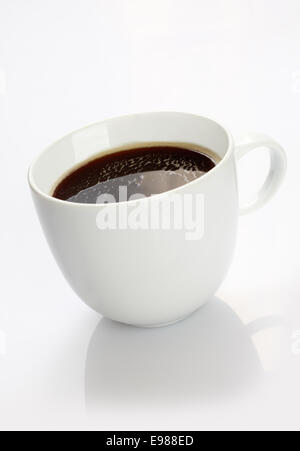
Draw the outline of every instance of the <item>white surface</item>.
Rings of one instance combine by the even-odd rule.
[[[0,428],[161,429],[299,428],[300,311],[299,172],[300,57],[299,0],[227,0],[77,1],[2,0],[0,6],[0,148],[2,205],[1,224],[0,383]],[[81,303],[68,287],[55,264],[42,235],[27,186],[26,170],[33,157],[47,145],[69,131],[88,123],[125,113],[155,110],[176,110],[212,116],[227,124],[236,137],[248,131],[264,132],[276,138],[287,150],[289,165],[287,178],[278,195],[263,210],[241,219],[237,251],[229,276],[217,295],[220,301],[185,322],[159,332],[126,328],[101,319]],[[267,159],[263,159],[258,171],[254,155],[241,161],[241,187],[247,197],[264,178]],[[249,342],[245,325],[260,320],[252,325],[253,340]],[[91,413],[91,399],[97,412]],[[265,319],[275,315],[280,319]]]

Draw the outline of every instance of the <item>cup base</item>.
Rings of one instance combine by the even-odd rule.
[[[198,308],[192,312],[187,314],[184,316],[177,319],[176,320],[164,323],[153,324],[153,325],[130,324],[122,323],[128,326],[132,326],[132,327],[148,329],[162,328],[172,326],[186,319],[191,316],[199,310],[199,308]]]

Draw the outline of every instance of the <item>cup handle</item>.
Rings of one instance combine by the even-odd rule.
[[[271,316],[266,316],[253,321],[252,322],[247,324],[246,327],[247,330],[249,335],[253,337],[260,332],[277,327],[287,327],[290,325],[284,319],[278,316],[273,315]]]
[[[236,145],[236,157],[238,161],[249,152],[258,148],[268,148],[270,151],[270,168],[269,173],[263,186],[254,196],[252,200],[240,206],[240,214],[244,215],[256,210],[263,206],[275,194],[283,180],[286,171],[287,165],[286,155],[284,150],[278,143],[268,136],[257,134],[249,134],[239,140]]]

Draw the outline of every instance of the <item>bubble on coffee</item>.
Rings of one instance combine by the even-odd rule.
[[[173,190],[189,183],[202,176],[215,167],[217,158],[213,156],[213,152],[198,146],[186,146],[166,145],[143,146],[124,149],[101,156],[83,164],[68,175],[59,183],[54,192],[53,197],[74,203],[91,204],[102,203],[104,195],[108,202],[129,200],[134,196],[150,196]],[[126,194],[126,200],[122,197]]]

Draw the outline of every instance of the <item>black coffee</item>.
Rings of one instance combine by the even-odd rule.
[[[113,202],[128,200],[135,195],[149,196],[166,192],[186,184],[202,176],[216,166],[216,160],[211,156],[212,152],[205,149],[191,145],[190,148],[173,145],[158,145],[130,148],[105,155],[84,164],[79,168],[73,171],[60,182],[54,192],[53,197],[70,202],[90,204]]]

